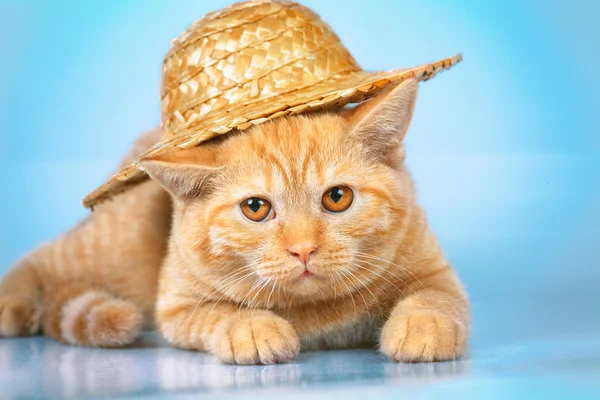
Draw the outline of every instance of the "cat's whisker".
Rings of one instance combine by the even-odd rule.
[[[274,292],[275,287],[279,285],[279,281],[278,283],[277,281],[275,285],[272,285],[272,288],[267,300],[267,303],[266,308],[269,309],[271,308],[271,298]]]
[[[279,282],[278,287],[278,298],[281,298],[283,293],[285,293],[285,291],[281,282]]]
[[[230,288],[234,286],[239,282],[248,277],[252,275],[252,271],[241,276],[240,277],[238,273],[228,279],[230,281],[220,284],[218,288],[213,288],[209,294],[202,297],[201,301],[195,307],[194,311],[201,305],[205,303],[214,302],[213,308],[211,310],[215,308],[218,303],[225,297],[227,296],[227,290],[224,289]],[[217,292],[222,291],[224,292],[222,294],[216,302],[212,299],[213,294],[219,293]],[[245,272],[244,270],[239,272]],[[232,280],[232,278],[236,278]]]
[[[238,303],[240,307],[238,310],[239,311],[243,308],[245,307],[245,301],[253,292],[262,282],[259,280],[256,282],[255,282],[243,297],[240,301],[236,302]]]
[[[383,291],[381,286],[374,282],[372,283],[376,286],[380,293],[382,293],[385,295],[385,299],[378,299],[381,301],[386,301],[390,299],[397,299],[398,295],[393,291],[385,290],[385,288]],[[364,266],[353,264],[353,268],[354,267],[368,271],[370,273],[375,273],[371,269],[367,268]],[[404,292],[396,286],[391,282],[387,281],[392,285],[394,285],[402,297],[405,297]],[[380,278],[384,279],[383,277]]]
[[[253,275],[255,273],[252,271],[240,277],[239,277],[232,282],[231,281],[228,285],[230,289],[231,289],[242,282],[245,279]],[[227,293],[225,292],[214,304],[209,313],[209,315],[211,314],[219,302],[225,297]]]
[[[260,279],[258,279],[256,283],[252,285],[250,289],[242,299],[239,303],[240,305],[240,309],[239,307],[238,312],[243,308],[250,309],[250,303],[246,303],[246,299],[251,295],[260,287],[262,288],[254,295],[256,296],[265,285],[268,281],[269,280],[264,281]],[[263,285],[262,287],[260,286]]]
[[[242,267],[238,270],[232,272],[226,275],[223,279],[218,285],[214,286],[212,290],[209,294],[204,296],[204,298],[210,298],[212,295],[217,293],[224,289],[229,285],[230,285],[232,280],[237,281],[236,277],[245,272],[250,271],[247,275],[244,275],[244,277],[252,275],[254,272],[252,265],[247,265]]]
[[[212,295],[213,294],[217,292],[217,289],[213,288],[209,294],[205,295],[202,296],[195,305],[195,306],[190,315],[188,319],[188,325],[190,324],[192,319],[194,318],[195,314],[200,306],[203,304],[207,303]]]
[[[401,285],[408,287],[409,285],[403,278],[397,275],[392,271],[380,265],[375,264],[371,262],[369,260],[357,258],[353,264],[354,266],[358,265],[356,264],[363,265],[359,263],[363,263],[380,271],[384,274],[394,278],[398,280],[403,284]],[[384,277],[381,275],[375,274],[378,276],[382,278]]]
[[[289,297],[289,301],[286,306],[285,309],[291,309],[291,307],[296,296],[296,292],[292,293],[291,297]]]
[[[332,279],[333,283],[334,295],[333,308],[335,308],[335,306],[337,299],[337,283],[335,279]],[[334,278],[333,277],[331,274],[328,274],[328,277]]]
[[[408,289],[413,293],[417,292],[411,285],[411,283],[416,281],[409,277],[406,279],[409,279],[409,283],[403,278],[397,275],[391,270],[388,268],[384,268],[383,266],[372,263],[371,261],[386,261],[384,260],[376,260],[369,258],[363,257],[362,259],[360,255],[357,255],[356,258],[358,262],[364,263],[369,265],[380,270],[385,273],[390,275],[396,279],[400,280],[404,286]],[[399,272],[403,272],[407,275],[407,271],[402,270]],[[398,267],[403,268],[394,264],[392,264]]]
[[[255,295],[252,299],[248,304],[248,308],[253,308],[254,302],[259,300],[258,296],[267,285],[271,283],[271,280],[267,278],[266,279],[264,283],[259,289]]]
[[[370,308],[367,302],[360,289],[361,289],[357,284],[356,282],[361,282],[360,281],[360,279],[352,272],[346,268],[343,268],[342,271],[343,272],[347,273],[355,279],[354,287],[356,292],[359,294],[362,299],[365,306],[365,310],[366,310],[368,315],[370,316]],[[362,286],[365,287],[367,286]]]
[[[197,308],[202,304],[207,302],[211,299],[212,295],[217,293],[223,291],[222,296],[216,301],[211,310],[211,313],[216,306],[228,293],[223,289],[230,288],[240,283],[245,279],[253,275],[255,265],[252,263],[241,267],[237,270],[231,272],[223,277],[221,282],[213,288],[209,294],[203,296],[194,309],[193,313],[195,313]],[[238,275],[243,274],[242,277]],[[242,273],[246,272],[246,274]]]
[[[406,268],[393,262],[384,259],[379,257],[360,252],[355,252],[355,255],[361,257],[383,262],[399,268],[401,272],[404,272],[412,280],[413,277],[421,286],[424,290],[425,286],[419,278],[412,272]]]
[[[363,287],[368,291],[374,300],[377,305],[379,309],[380,315],[383,316],[384,314],[383,309],[382,311],[381,305],[378,299],[368,286],[369,285],[364,285]],[[352,273],[352,272],[348,270],[348,272]],[[378,288],[380,287],[375,284]],[[357,266],[355,265],[353,264],[353,266]]]
[[[332,308],[331,303],[330,305],[328,301],[327,293],[323,288],[319,288],[319,292],[318,292],[321,299],[324,303],[326,307],[331,308]]]
[[[390,284],[403,296],[405,296],[404,291],[401,289],[395,284],[384,276],[375,271],[371,269],[366,267],[366,266],[355,263],[352,265],[358,268],[364,269],[384,280]],[[367,262],[367,263],[373,267],[378,267],[378,266],[371,264]],[[362,262],[366,262],[367,261],[360,261]]]
[[[340,281],[346,288],[351,299],[353,303],[354,312],[356,313],[357,310],[356,305],[354,298],[353,293],[349,286],[346,284],[344,280],[345,276],[344,276],[339,273],[341,271],[335,271],[338,276],[340,276]]]

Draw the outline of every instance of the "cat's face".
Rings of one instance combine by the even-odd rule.
[[[254,301],[269,305],[286,301],[290,294],[301,299],[334,297],[368,283],[379,275],[374,257],[386,257],[400,232],[408,210],[414,201],[411,181],[402,164],[401,141],[411,116],[416,86],[399,87],[385,98],[351,111],[323,113],[279,119],[233,136],[216,145],[197,147],[145,165],[150,175],[174,194],[177,209],[172,239],[183,260],[203,279],[214,279],[214,286],[231,299],[246,302]],[[406,112],[398,107],[411,107]]]

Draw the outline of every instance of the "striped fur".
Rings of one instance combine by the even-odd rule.
[[[57,340],[70,344],[99,347],[114,347],[133,342],[143,326],[152,326],[159,269],[165,254],[170,226],[171,202],[166,192],[150,180],[131,189],[114,200],[98,207],[95,212],[70,231],[28,253],[9,271],[0,284],[0,336],[16,336],[43,333]],[[140,152],[159,136],[153,131],[143,136],[132,151]]]
[[[390,358],[399,361],[429,361],[454,359],[465,352],[470,324],[469,307],[465,291],[429,229],[423,210],[417,205],[414,186],[405,165],[403,140],[415,105],[417,84],[410,81],[356,108],[283,118],[251,128],[248,132],[148,160],[141,165],[154,180],[137,186],[101,207],[76,229],[29,254],[5,277],[0,287],[0,330],[7,336],[35,333],[41,324],[45,334],[68,343],[91,346],[119,346],[133,341],[143,323],[155,319],[162,334],[173,346],[212,353],[227,363],[266,364],[291,361],[300,350],[376,345]],[[342,214],[325,213],[320,200],[326,190],[336,184],[350,186],[355,193],[353,204]],[[275,215],[266,222],[251,222],[240,213],[239,202],[254,195],[271,201]],[[314,277],[302,278],[305,267],[287,248],[306,243],[316,249],[308,264]]]

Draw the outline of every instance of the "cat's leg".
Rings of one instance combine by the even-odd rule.
[[[459,357],[465,352],[470,326],[470,316],[468,303],[465,291],[453,270],[446,264],[440,264],[431,268],[419,278],[415,276],[412,283],[407,289],[407,293],[411,293],[401,300],[395,306],[383,328],[381,338],[381,350],[393,360],[407,362],[425,362],[451,360]]]
[[[143,313],[130,301],[119,299],[106,291],[95,288],[92,283],[60,279],[48,273],[48,252],[52,251],[50,246],[42,246],[22,259],[4,278],[0,284],[0,336],[11,337],[32,335],[40,333],[40,327],[46,335],[56,340],[71,344],[98,347],[114,347],[129,344],[138,336],[143,322]]]
[[[120,347],[131,343],[138,337],[142,327],[144,319],[142,311],[133,303],[118,297],[87,282],[67,281],[48,288],[46,296],[42,327],[45,335],[62,342],[75,345],[95,347]]]
[[[209,352],[224,362],[235,364],[269,364],[289,362],[297,356],[300,346],[298,335],[289,322],[269,311],[264,310],[242,309],[231,304],[210,302],[202,304],[183,298],[177,299],[166,295],[159,299],[157,313],[159,327],[164,337],[172,344],[178,347]]]
[[[38,333],[41,325],[44,334],[67,343],[90,346],[111,347],[123,345],[132,342],[140,331],[142,319],[153,321],[158,273],[163,260],[170,223],[170,201],[167,193],[151,181],[140,184],[110,202],[101,204],[88,218],[68,232],[30,252],[0,280],[0,336],[20,336]]]
[[[0,337],[4,336],[8,337],[32,335],[39,333],[41,322],[41,293],[42,283],[32,264],[33,260],[28,256],[19,261],[15,267],[0,281]]]

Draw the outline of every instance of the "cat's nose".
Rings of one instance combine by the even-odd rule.
[[[307,264],[310,259],[310,257],[314,254],[318,247],[311,243],[303,243],[301,244],[296,244],[291,246],[287,249],[289,253],[296,257],[305,265]]]

